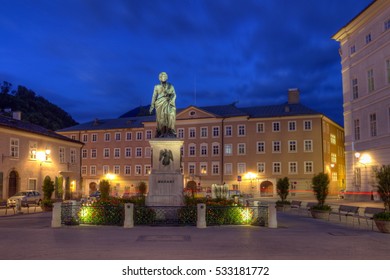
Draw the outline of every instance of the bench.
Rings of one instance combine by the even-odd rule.
[[[354,223],[354,218],[357,217],[358,219],[359,225],[360,223],[359,215],[358,210],[359,212],[359,208],[358,206],[344,205],[340,205],[337,212],[333,212],[330,214],[335,214],[339,215],[340,223],[341,221],[341,216],[345,216],[347,222],[348,216],[354,217],[353,218],[352,223]]]
[[[36,208],[40,206],[40,204],[35,202],[29,202],[24,205],[27,209],[27,213],[29,213],[29,211],[30,207],[34,207],[34,212],[36,212]]]
[[[369,207],[365,207],[363,214],[363,216],[359,216],[359,218],[364,218],[366,220],[367,226],[369,225],[368,222],[368,220],[371,220],[372,230],[374,225],[373,216],[378,213],[384,212],[384,209],[382,208]]]
[[[295,209],[298,210],[300,209],[302,202],[303,201],[300,201],[292,200],[290,206],[291,210]]]
[[[310,213],[311,208],[318,204],[317,202],[308,202],[306,205],[306,209],[309,216],[310,216],[311,212]]]
[[[12,209],[15,215],[15,206],[13,205],[8,205],[6,201],[4,201],[0,203],[0,209],[5,209],[5,215],[7,215],[8,211],[8,209]]]

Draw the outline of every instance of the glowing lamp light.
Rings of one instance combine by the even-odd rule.
[[[115,179],[115,175],[110,173],[107,173],[109,174],[105,174],[107,175],[105,176],[107,180],[114,180]]]
[[[36,154],[36,158],[37,160],[42,162],[45,161],[46,161],[46,153],[43,151],[37,151]]]
[[[249,172],[245,174],[244,177],[246,179],[252,180],[257,178],[257,175],[255,173]]]
[[[360,159],[359,162],[365,165],[366,164],[372,163],[371,162],[371,156],[367,154],[363,154]]]

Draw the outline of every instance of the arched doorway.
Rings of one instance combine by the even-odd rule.
[[[272,197],[273,195],[273,183],[269,181],[263,181],[260,185],[260,197]]]
[[[95,182],[91,182],[89,185],[89,194],[91,194],[96,191],[97,191],[97,184]]]
[[[19,177],[17,172],[15,171],[11,171],[9,175],[9,182],[8,193],[8,197],[15,195],[18,190],[18,177]]]

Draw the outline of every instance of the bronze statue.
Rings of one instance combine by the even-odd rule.
[[[154,108],[156,111],[156,118],[157,126],[155,138],[176,138],[175,124],[176,120],[176,105],[175,107],[176,94],[173,85],[167,82],[168,78],[167,73],[163,72],[159,74],[160,85],[155,85],[152,99],[150,109],[150,113],[152,113]]]

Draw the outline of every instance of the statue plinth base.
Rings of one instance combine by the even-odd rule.
[[[183,144],[183,141],[172,138],[157,138],[149,141],[153,152],[151,173],[149,176],[149,190],[148,195],[146,198],[146,206],[179,206],[183,205],[183,191],[184,187],[183,176],[180,169],[180,150]]]

